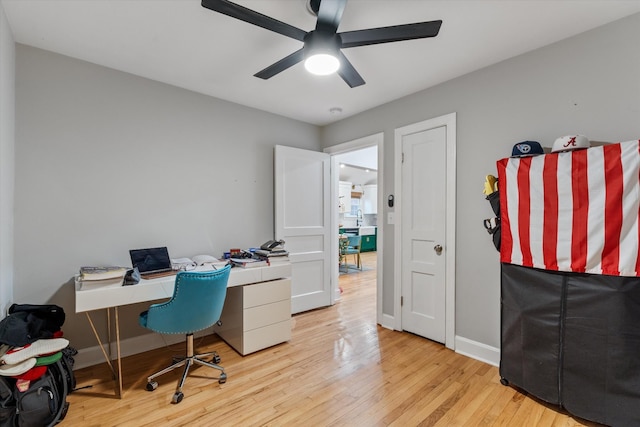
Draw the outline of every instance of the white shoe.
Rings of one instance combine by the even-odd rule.
[[[15,376],[23,374],[31,369],[35,366],[36,360],[35,356],[27,359],[16,364],[6,364],[0,366],[0,375],[5,376]]]
[[[69,341],[64,338],[55,338],[51,339],[40,339],[32,343],[22,347],[14,347],[0,357],[0,365],[15,365],[28,359],[37,357],[38,356],[57,352],[65,348],[69,345]]]

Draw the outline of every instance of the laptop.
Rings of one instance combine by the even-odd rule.
[[[130,251],[132,266],[137,268],[143,278],[161,277],[178,273],[172,269],[167,247],[156,247],[158,248],[135,249]]]

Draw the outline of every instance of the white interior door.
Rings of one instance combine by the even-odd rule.
[[[406,330],[444,344],[446,336],[446,288],[445,284],[446,250],[445,240],[446,202],[446,126],[408,133],[401,136],[403,162],[402,166],[401,213],[402,245],[401,270],[402,284],[402,328]]]
[[[323,153],[282,146],[275,146],[275,185],[274,189],[275,223],[275,239],[284,239],[292,264],[292,314],[331,305],[330,223],[330,155]]]

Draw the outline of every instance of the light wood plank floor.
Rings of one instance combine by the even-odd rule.
[[[342,299],[332,307],[294,315],[292,338],[290,342],[242,358],[214,334],[196,341],[199,350],[217,350],[228,375],[228,382],[222,385],[206,377],[216,375],[206,367],[196,367],[186,383],[184,400],[176,406],[170,403],[178,376],[172,373],[159,378],[160,387],[152,393],[145,390],[146,376],[165,367],[173,354],[182,354],[183,346],[155,350],[123,359],[125,397],[121,400],[115,398],[109,372],[105,364],[76,371],[78,387],[93,386],[73,392],[69,397],[70,407],[62,426],[302,426],[597,426],[577,419],[500,383],[497,368],[452,352],[441,345],[408,333],[390,331],[375,325],[375,269],[341,275]],[[363,255],[364,266],[375,267],[375,253],[367,253]]]

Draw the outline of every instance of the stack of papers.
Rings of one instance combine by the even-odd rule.
[[[122,284],[128,268],[115,266],[110,266],[92,267],[86,266],[80,268],[80,274],[78,279],[81,284],[81,289],[111,286],[121,286]]]
[[[280,249],[274,251],[259,249],[255,251],[255,256],[261,260],[265,260],[269,265],[273,265],[278,264],[290,262],[288,250]]]
[[[205,271],[216,270],[222,268],[228,264],[228,260],[221,260],[209,255],[198,255],[191,258],[181,258],[171,259],[172,270],[193,271]]]
[[[252,258],[231,258],[231,262],[232,262],[234,266],[242,267],[243,268],[247,268],[264,267],[268,266],[268,261]]]
[[[255,254],[262,257],[266,257],[270,258],[275,257],[279,257],[288,256],[289,252],[283,249],[274,251],[272,251],[259,249],[255,251]]]

